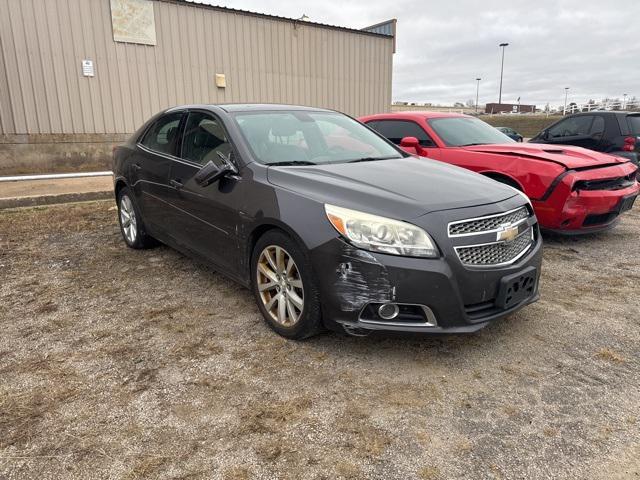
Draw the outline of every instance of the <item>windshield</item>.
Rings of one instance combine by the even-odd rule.
[[[448,146],[467,146],[472,145],[495,144],[514,143],[514,140],[485,122],[473,117],[447,117],[445,118],[436,118],[428,120],[429,124],[441,139]]]
[[[405,156],[384,140],[358,122],[342,114],[331,112],[279,111],[275,112],[246,112],[236,113],[234,117],[245,139],[248,143],[254,155],[259,162],[272,165],[309,165],[400,158]]]

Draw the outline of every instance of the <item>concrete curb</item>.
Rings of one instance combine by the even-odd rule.
[[[96,200],[110,199],[114,198],[113,191],[94,191],[96,192],[71,193],[52,195],[43,195],[27,197],[0,198],[0,209],[46,205]]]

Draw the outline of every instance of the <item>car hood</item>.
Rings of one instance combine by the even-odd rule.
[[[290,190],[323,203],[327,203],[402,220],[410,220],[431,212],[500,202],[517,194],[513,189],[470,171],[440,162],[422,158],[407,157],[400,159],[312,166],[268,167],[267,178],[271,184]]]
[[[568,169],[582,169],[595,167],[599,167],[627,162],[627,160],[622,158],[574,146],[541,144],[499,144],[497,145],[481,145],[465,147],[460,148],[465,151],[500,155],[518,156],[556,163]]]

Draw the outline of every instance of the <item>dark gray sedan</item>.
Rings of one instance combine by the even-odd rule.
[[[541,258],[541,241],[537,222],[528,200],[518,191],[477,174],[440,162],[414,158],[354,119],[337,112],[313,108],[273,105],[195,105],[172,108],[153,117],[125,144],[114,151],[115,190],[123,239],[130,248],[148,248],[158,241],[211,264],[217,270],[253,291],[259,308],[266,321],[279,335],[299,339],[313,335],[326,327],[358,335],[380,330],[441,333],[474,331],[537,300]]]

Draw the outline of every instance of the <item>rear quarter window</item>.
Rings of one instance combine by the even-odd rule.
[[[629,126],[630,132],[634,135],[640,135],[640,115],[630,115],[627,117],[627,121]]]
[[[160,118],[147,130],[140,142],[144,146],[149,149],[160,153],[173,154],[179,126],[183,112],[177,112],[164,115]]]

